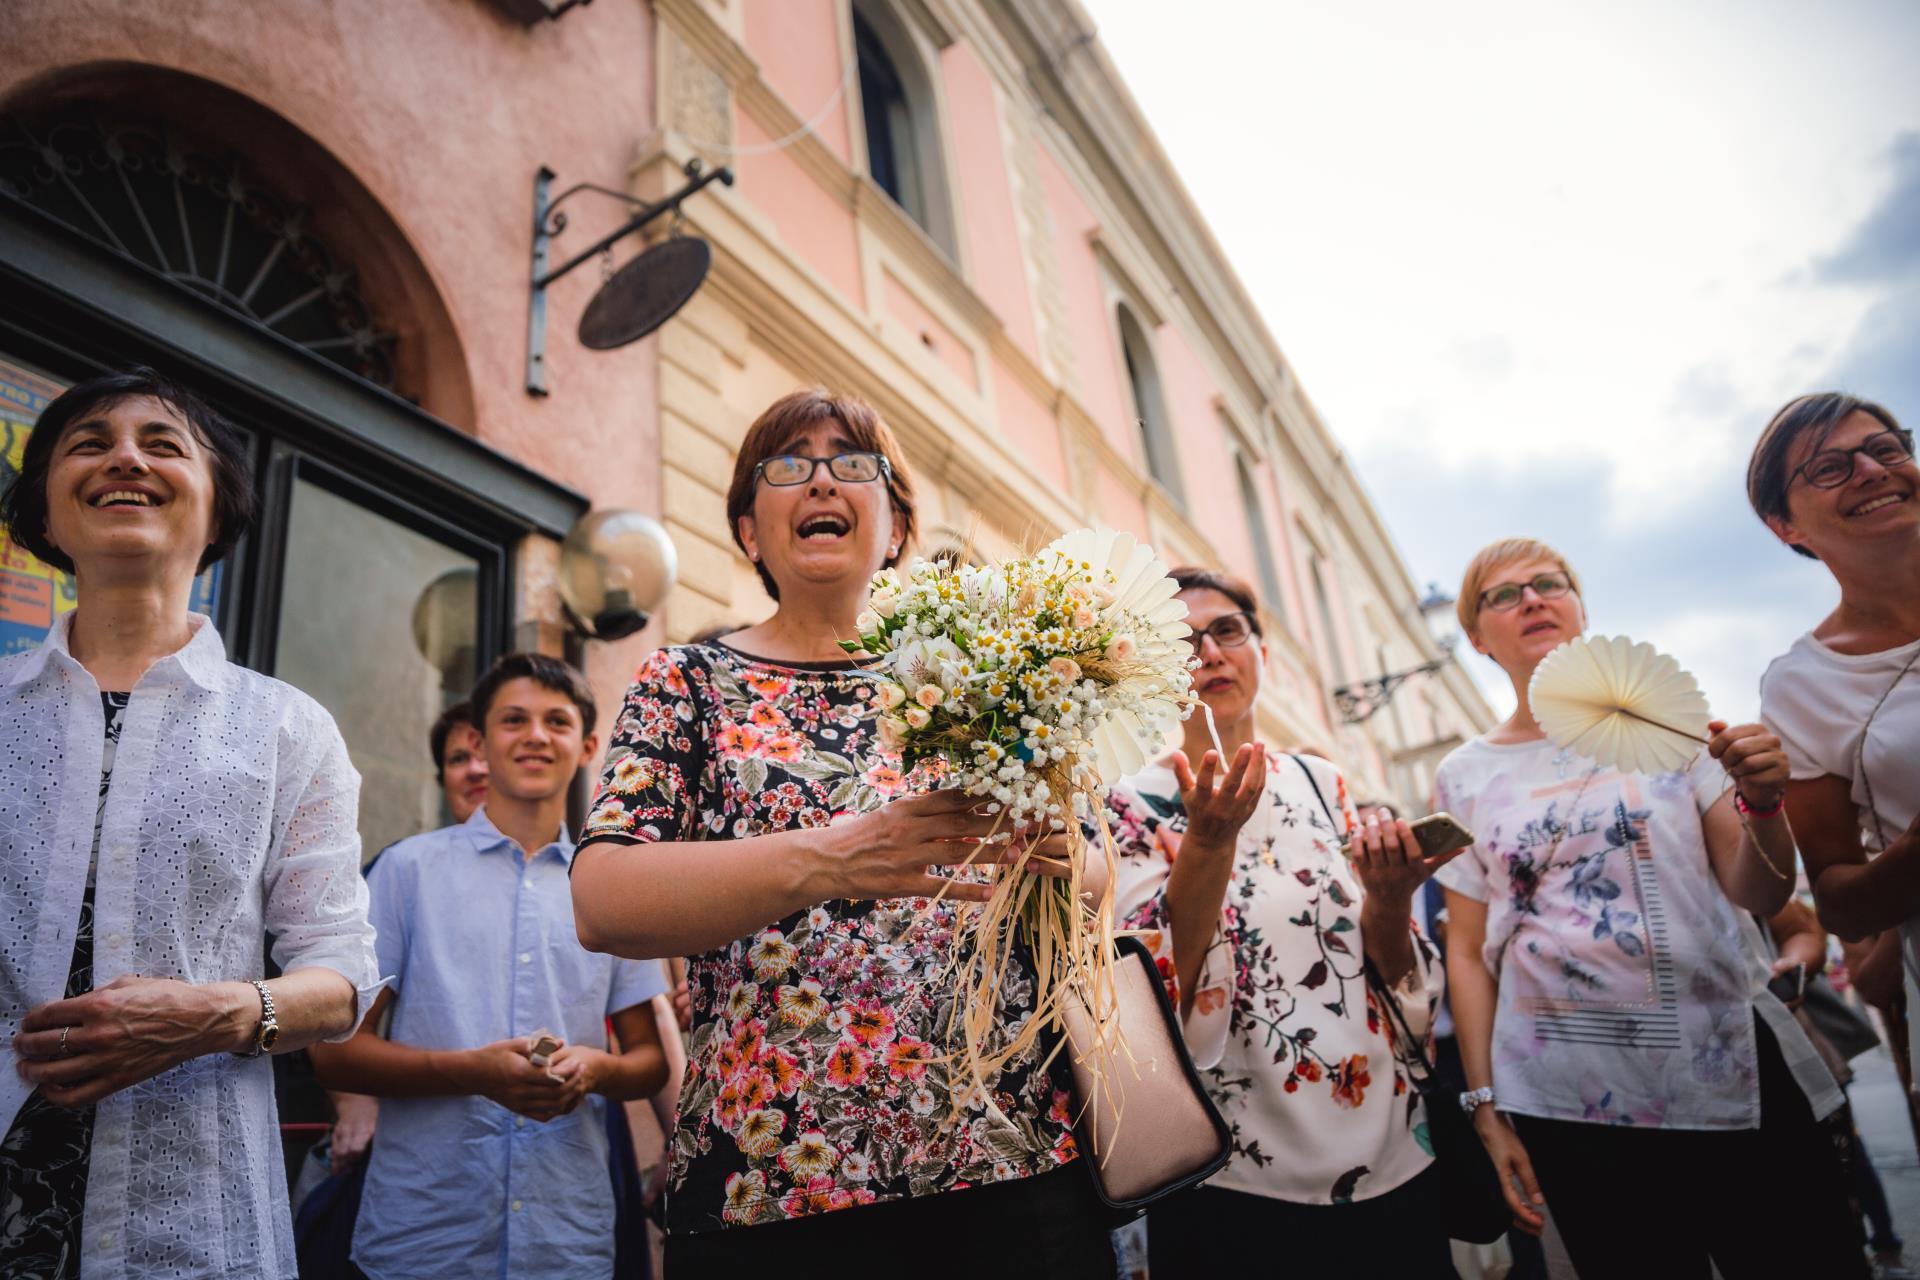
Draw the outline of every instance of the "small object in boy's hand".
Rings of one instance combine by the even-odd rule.
[[[1784,1003],[1790,1006],[1801,1000],[1804,996],[1806,979],[1806,967],[1804,963],[1797,963],[1774,975],[1768,983],[1768,990]]]
[[[543,1029],[534,1033],[530,1040],[529,1057],[533,1066],[546,1069],[552,1056],[563,1047],[565,1042]]]

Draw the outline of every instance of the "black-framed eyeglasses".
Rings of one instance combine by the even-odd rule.
[[[1794,477],[1803,477],[1811,487],[1823,489],[1837,488],[1847,483],[1854,475],[1856,455],[1864,454],[1883,467],[1894,467],[1913,458],[1913,436],[1905,429],[1890,428],[1870,435],[1857,446],[1849,449],[1832,448],[1819,450],[1789,477],[1789,485]]]
[[[1495,612],[1511,611],[1522,603],[1526,590],[1531,588],[1537,597],[1543,600],[1562,597],[1573,588],[1569,574],[1548,571],[1522,583],[1503,583],[1487,589],[1480,594],[1479,600],[1482,608]]]
[[[1258,625],[1252,614],[1242,611],[1218,616],[1203,629],[1192,630],[1185,641],[1197,655],[1204,639],[1210,637],[1220,649],[1237,647],[1246,643],[1250,637],[1258,633]]]
[[[811,457],[800,455],[781,455],[762,460],[756,467],[756,474],[770,485],[784,487],[809,483],[820,465],[825,464],[834,479],[848,483],[872,482],[890,474],[890,464],[882,454],[866,451],[851,451],[827,457]]]

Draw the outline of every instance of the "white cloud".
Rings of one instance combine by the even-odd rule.
[[[1676,5],[1630,0],[1599,7],[1503,0],[1460,6],[1187,0],[1176,28],[1154,0],[1085,0],[1117,65],[1331,427],[1347,446],[1420,578],[1452,582],[1472,549],[1497,536],[1528,531],[1561,545],[1589,579],[1596,628],[1645,634],[1698,672],[1715,706],[1750,715],[1759,671],[1833,602],[1826,574],[1776,547],[1743,503],[1744,459],[1768,413],[1791,395],[1844,373],[1909,367],[1912,359],[1874,359],[1900,316],[1920,316],[1872,278],[1833,280],[1836,256],[1890,201],[1890,157],[1901,133],[1920,128],[1911,52],[1920,46],[1920,5],[1856,0],[1814,6],[1771,0]],[[1853,388],[1920,419],[1910,378],[1898,386]],[[1468,656],[1477,677],[1498,672]]]

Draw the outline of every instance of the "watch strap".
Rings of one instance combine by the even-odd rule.
[[[262,1013],[259,1025],[255,1032],[251,1046],[246,1050],[238,1052],[236,1056],[251,1058],[260,1056],[270,1047],[278,1032],[277,1016],[271,992],[262,980],[249,980],[260,996]]]

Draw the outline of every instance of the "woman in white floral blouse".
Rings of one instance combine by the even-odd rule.
[[[1858,1213],[1849,1213],[1837,1147],[1845,1131],[1824,1125],[1844,1100],[1795,1019],[1770,991],[1755,918],[1778,914],[1794,887],[1795,841],[1780,807],[1789,769],[1779,740],[1759,725],[1711,724],[1712,742],[1686,769],[1654,776],[1602,767],[1549,742],[1529,708],[1529,680],[1540,661],[1587,627],[1579,583],[1563,556],[1534,539],[1508,539],[1483,548],[1468,565],[1456,607],[1466,636],[1510,678],[1518,705],[1508,720],[1450,753],[1435,775],[1436,802],[1476,833],[1477,843],[1441,873],[1448,903],[1450,1003],[1469,1091],[1463,1098],[1521,1222],[1537,1228],[1546,1205],[1582,1276],[1667,1275],[1745,1277],[1862,1275],[1865,1265]],[[1757,1230],[1758,1214],[1791,1213],[1779,1230]]]
[[[1188,719],[1185,747],[1115,787],[1109,815],[1120,856],[1115,907],[1122,925],[1143,929],[1181,1011],[1189,1049],[1233,1133],[1233,1159],[1209,1184],[1168,1200],[1148,1213],[1150,1268],[1155,1280],[1186,1276],[1362,1274],[1453,1277],[1447,1236],[1433,1212],[1424,1110],[1399,1060],[1414,1047],[1399,1045],[1365,971],[1371,964],[1415,1034],[1425,1037],[1441,982],[1434,954],[1412,925],[1412,895],[1444,859],[1422,860],[1404,822],[1357,824],[1342,774],[1325,760],[1271,752],[1255,739],[1255,709],[1267,655],[1256,599],[1247,585],[1222,572],[1176,569],[1196,647],[1195,689],[1210,710],[1231,766],[1223,771],[1202,715]]]
[[[898,560],[912,532],[913,490],[893,436],[868,405],[815,389],[775,402],[746,433],[727,502],[735,538],[779,606],[768,620],[714,642],[661,649],[639,671],[615,728],[598,795],[573,866],[577,929],[586,946],[636,958],[687,955],[692,1023],[667,1195],[667,1267],[674,1276],[843,1275],[877,1267],[901,1273],[1105,1278],[1114,1270],[1106,1219],[1073,1146],[1066,1095],[1032,1053],[989,1081],[990,1094],[951,1087],[948,1029],[958,994],[948,960],[957,900],[979,900],[985,888],[932,873],[965,860],[994,824],[962,792],[933,791],[878,740],[872,679],[842,652],[875,571]],[[1006,1033],[1031,1014],[1034,984],[1029,960],[1004,986]]]

